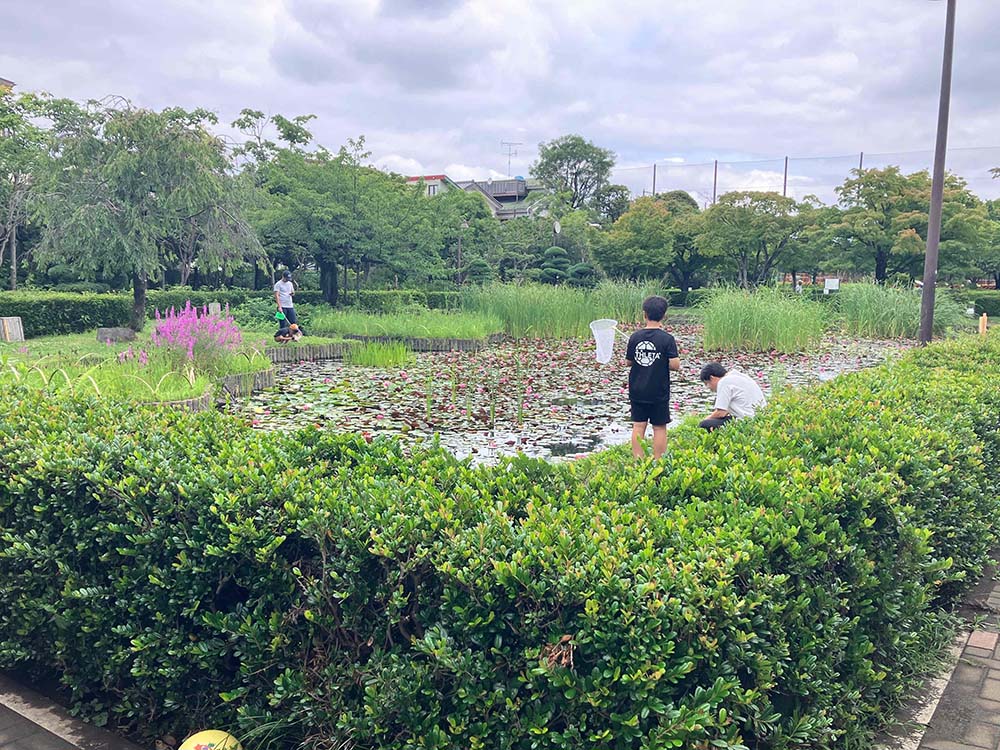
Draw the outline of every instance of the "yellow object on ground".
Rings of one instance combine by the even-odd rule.
[[[242,746],[238,740],[227,732],[219,730],[205,730],[188,737],[180,746],[179,750],[242,750]]]

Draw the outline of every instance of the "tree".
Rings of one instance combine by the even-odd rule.
[[[591,201],[591,205],[601,218],[608,223],[613,223],[628,210],[631,200],[631,191],[624,185],[615,184],[602,186],[595,193]]]
[[[15,95],[11,92],[0,89],[0,264],[9,255],[9,284],[12,291],[18,287],[18,231],[27,219],[30,195],[37,189],[35,174],[45,157],[45,131],[33,121],[45,112],[46,101],[32,94]]]
[[[995,288],[1000,290],[1000,198],[985,202],[985,207],[989,221],[982,235],[982,244],[976,256],[975,264],[979,273],[993,279]]]
[[[921,273],[927,229],[931,187],[931,178],[925,170],[905,176],[895,165],[882,169],[852,170],[852,174],[837,191],[844,214],[836,232],[853,258],[855,266],[873,271],[877,282],[884,283],[891,273],[904,273],[913,278]],[[968,271],[967,255],[978,240],[985,216],[977,198],[968,191],[964,179],[948,174],[945,179],[942,210],[941,249],[941,276],[960,275]]]
[[[671,215],[666,205],[652,197],[643,197],[634,201],[628,211],[614,223],[604,244],[595,249],[595,254],[604,271],[610,276],[633,279],[662,278],[674,257],[673,234],[671,227]]]
[[[611,170],[615,162],[615,157],[612,151],[600,148],[578,135],[567,135],[539,145],[539,159],[531,166],[531,175],[545,184],[548,188],[557,192],[567,191],[570,196],[570,206],[575,209],[583,207],[603,188],[608,185]]]
[[[208,132],[207,125],[216,121],[207,110],[187,111],[177,108],[157,112],[132,107],[126,100],[93,103],[63,113],[54,120],[53,133],[57,141],[56,154],[46,169],[40,207],[47,223],[39,255],[87,270],[123,270],[132,278],[133,298],[132,328],[140,331],[145,321],[146,292],[149,281],[159,278],[167,267],[180,261],[180,248],[201,247],[214,262],[223,256],[198,241],[224,225],[232,231],[226,242],[238,237],[245,254],[254,255],[260,250],[254,235],[233,203],[228,156],[222,142]]]
[[[567,279],[569,269],[571,264],[567,252],[562,248],[557,246],[553,246],[544,251],[542,262],[542,270],[539,279],[542,283],[557,284],[561,283]]]
[[[702,217],[698,204],[686,191],[676,190],[656,195],[656,200],[662,203],[667,209],[671,219],[671,232],[673,236],[673,256],[667,268],[673,284],[685,291],[704,283],[705,272],[712,264],[712,258],[702,253],[695,239],[702,228]]]
[[[799,203],[775,192],[737,191],[724,194],[716,203],[704,212],[701,231],[696,241],[702,252],[729,262],[734,266],[737,283],[746,288],[755,287],[768,281],[798,237],[803,225]]]

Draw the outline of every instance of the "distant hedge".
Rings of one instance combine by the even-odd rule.
[[[955,295],[964,302],[974,307],[977,315],[986,314],[992,318],[1000,318],[1000,290],[979,290],[975,291],[965,291]]]
[[[122,295],[61,292],[8,291],[0,293],[0,317],[21,317],[26,337],[75,333],[93,330],[100,326],[127,326],[131,318],[132,300],[130,296]]]
[[[620,450],[567,466],[520,458],[491,469],[475,469],[442,452],[308,428],[293,434],[257,432],[222,413],[195,415],[86,402],[62,402],[17,388],[3,394],[0,434],[0,666],[56,675],[82,714],[109,718],[146,739],[211,726],[232,728],[248,747],[461,748],[749,748],[854,747],[891,711],[916,673],[949,634],[942,610],[979,576],[996,536],[1000,455],[1000,335],[923,348],[894,364],[781,395],[760,415],[712,434],[681,426],[663,462],[635,463]]]

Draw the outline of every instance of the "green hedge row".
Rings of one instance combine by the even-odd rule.
[[[355,293],[349,293],[348,298],[350,305],[364,311],[383,314],[396,312],[412,306],[419,306],[434,309],[458,309],[461,304],[461,296],[460,292],[434,291],[427,291],[407,289],[397,290],[362,290],[359,295]]]
[[[992,318],[1000,318],[1000,290],[978,290],[976,291],[968,291],[962,292],[956,295],[962,301],[974,307],[977,315],[986,314]]]
[[[126,326],[131,318],[132,300],[129,295],[85,294],[65,292],[9,292],[0,292],[0,317],[21,317],[26,337],[77,333],[94,329],[100,326]]]
[[[778,397],[763,414],[710,435],[682,426],[663,462],[636,465],[620,450],[568,466],[518,458],[493,469],[474,469],[435,449],[404,451],[395,441],[336,435],[311,427],[294,434],[255,432],[226,415],[144,411],[100,402],[62,403],[19,389],[4,394],[0,439],[0,666],[57,675],[78,709],[150,738],[210,726],[230,727],[252,748],[334,747],[377,748],[747,748],[858,747],[948,635],[944,606],[976,579],[995,540],[1000,452],[1000,336],[924,348],[895,364]]]

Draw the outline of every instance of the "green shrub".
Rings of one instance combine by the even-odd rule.
[[[81,293],[102,294],[106,294],[110,292],[111,288],[109,284],[96,282],[68,282],[54,285],[50,290],[57,292]]]
[[[977,316],[985,313],[991,318],[1000,318],[1000,290],[978,290],[976,291],[964,291],[956,294],[956,297],[963,303],[974,307]]]
[[[61,292],[22,291],[12,292],[0,292],[0,317],[21,317],[26,337],[84,332],[103,326],[127,326],[130,320],[132,307],[132,298],[124,295],[104,295]]]
[[[362,290],[359,295],[355,293],[351,293],[348,298],[351,305],[363,311],[381,314],[388,314],[416,306],[427,307],[427,301],[425,293],[419,290],[401,289],[403,290]]]
[[[150,738],[210,726],[229,727],[254,748],[332,747],[379,748],[749,748],[860,747],[947,635],[947,617],[938,610],[976,579],[996,538],[997,486],[1000,336],[930,346],[893,364],[780,396],[763,413],[713,434],[681,426],[663,462],[617,465],[623,450],[567,466],[515,458],[494,469],[476,469],[439,451],[309,428],[293,434],[255,432],[226,415],[140,410],[90,401],[60,402],[18,388],[5,392],[0,435],[0,665],[55,672],[82,714],[105,716]]]
[[[425,291],[426,304],[429,309],[439,309],[456,310],[461,308],[461,292],[437,291]]]
[[[835,296],[834,304],[847,332],[860,336],[876,338],[917,338],[920,326],[921,292],[915,289],[869,283],[845,284]],[[934,333],[939,334],[968,324],[968,319],[959,303],[943,290],[938,290],[935,296]]]
[[[704,342],[706,350],[745,350],[794,352],[801,351],[816,344],[822,337],[825,330],[825,309],[818,304],[793,295],[787,295],[776,289],[763,288],[752,292],[739,289],[716,289],[703,308]]]

